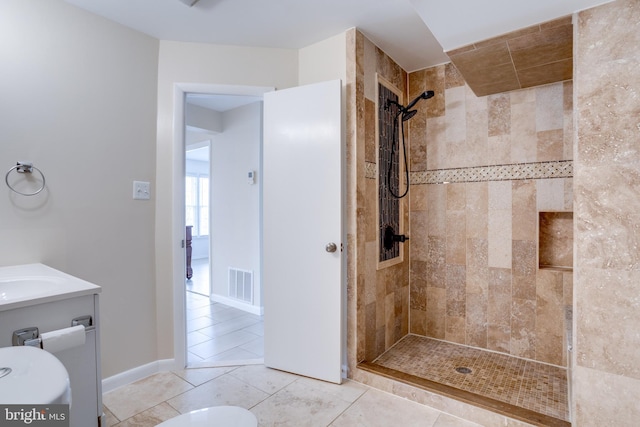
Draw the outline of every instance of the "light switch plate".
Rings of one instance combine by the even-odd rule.
[[[133,181],[133,199],[140,200],[150,200],[150,183],[141,181]]]

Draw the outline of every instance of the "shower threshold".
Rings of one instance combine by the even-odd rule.
[[[570,427],[567,391],[567,373],[565,368],[480,349],[415,335],[407,335],[373,362],[363,362],[357,365],[360,369],[501,414],[537,426]]]

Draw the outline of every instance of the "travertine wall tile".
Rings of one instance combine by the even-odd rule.
[[[466,242],[465,219],[465,214],[464,210],[447,210],[446,225],[447,223],[446,252],[446,259],[447,265],[464,265],[466,262]]]
[[[557,129],[553,130],[537,131],[537,161],[550,161],[558,159],[563,159],[564,155],[564,129]]]
[[[424,91],[429,90],[434,91],[434,97],[430,98],[427,102],[422,102],[417,105],[421,110],[426,108],[426,114],[427,118],[441,117],[445,115],[445,99],[444,95],[445,91],[445,84],[446,66],[441,65],[435,67],[429,68],[425,70],[424,81]],[[423,90],[421,90],[410,97],[412,100],[414,96],[419,95]]]
[[[467,241],[467,255],[466,270],[467,294],[487,294],[489,277],[488,256],[488,243],[486,238],[469,238]]]
[[[537,245],[535,241],[519,240],[513,240],[513,253],[512,272],[513,276],[512,289],[513,297],[516,298],[531,300],[535,301],[536,297],[536,276],[538,267],[536,261],[536,257]]]
[[[492,267],[512,269],[512,246],[511,242],[513,237],[512,226],[512,199],[511,182],[507,181],[488,182],[488,266]]]
[[[426,128],[427,124],[425,115],[416,115],[413,119],[404,123],[405,131],[405,143],[407,147],[409,159],[408,163],[410,171],[422,171],[427,169],[427,159]],[[400,136],[400,142],[402,137]]]
[[[535,333],[536,311],[536,300],[522,299],[513,297],[512,301],[511,320],[511,333],[510,350],[512,355],[527,358],[535,359],[536,337]]]
[[[426,322],[426,335],[438,339],[445,339],[446,333],[446,291],[445,287],[436,287],[428,286],[427,291],[428,299],[427,299]]]
[[[451,63],[447,63],[445,66],[445,89],[466,85],[464,79],[455,66]]]
[[[573,179],[565,179],[564,182],[564,211],[571,212],[574,210],[573,202],[574,198],[574,183]]]
[[[530,102],[514,103],[512,97],[511,112],[511,162],[516,163],[524,163],[535,162],[537,159],[537,141],[536,118],[536,105],[535,101]]]
[[[615,425],[635,425],[640,415],[637,399],[640,382],[639,356],[640,336],[637,332],[640,321],[637,303],[640,299],[640,249],[638,189],[640,185],[640,152],[638,120],[640,116],[640,102],[638,98],[640,54],[640,2],[633,0],[618,0],[580,13],[576,18],[575,79],[575,109],[577,113],[575,134],[576,170],[574,186],[576,219],[575,238],[576,254],[574,300],[575,345],[574,356],[574,412],[576,425],[586,426]]]
[[[424,210],[420,211],[411,211],[411,222],[412,226],[410,235],[416,238],[410,238],[409,242],[409,246],[412,259],[421,260],[425,260],[427,256],[427,240],[426,236],[428,236],[428,211]]]
[[[429,142],[427,145],[427,169],[429,170],[440,169],[446,167],[447,139],[447,128],[445,116],[427,119],[426,134],[426,138]]]
[[[466,308],[466,280],[465,267],[460,265],[447,265],[445,273],[446,275],[446,314],[448,318],[460,318],[464,320]]]
[[[537,213],[535,208],[537,204],[536,181],[512,181],[512,214],[513,218],[512,233],[513,240],[526,240],[535,241],[537,238]]]
[[[465,342],[466,335],[466,331],[465,316],[446,316],[445,334],[444,339],[453,342],[461,344]]]
[[[469,183],[465,184],[465,189],[466,227],[466,238],[481,238],[486,239],[488,232],[488,216],[489,212],[488,205],[488,182],[480,182],[478,183]]]
[[[376,204],[378,200],[378,189],[376,184],[376,180],[364,180],[365,182],[360,186],[364,188],[364,200],[361,201],[361,205],[364,205],[365,210],[360,212],[364,226],[365,240],[367,242],[375,242],[378,231],[378,224],[374,217],[364,214],[364,212],[376,211]],[[377,261],[377,257],[373,255],[373,262]]]
[[[564,125],[563,115],[564,109],[564,97],[563,84],[552,84],[542,86],[535,88],[536,102],[536,110],[535,115],[536,131],[538,132],[563,129]]]
[[[640,325],[640,310],[638,310],[638,283],[640,283],[640,271],[619,270],[607,268],[603,269],[583,267],[579,279],[580,285],[575,297],[578,309],[575,314],[578,327],[576,339],[576,354],[578,366],[586,366],[610,373],[640,380],[640,354],[638,350],[638,325]]]
[[[445,122],[446,120],[446,140],[448,144],[460,143],[465,141],[466,137],[466,125],[465,90],[465,86],[448,89],[445,91],[446,109]],[[462,152],[450,152],[451,156],[446,158],[447,163],[441,167],[457,167],[457,156]]]
[[[576,367],[572,386],[574,393],[575,407],[573,425],[589,427],[597,427],[609,425],[634,427],[640,418],[640,406],[637,399],[640,386],[640,381],[636,379],[617,375],[585,367]]]
[[[468,238],[467,243],[466,291],[466,337],[465,341],[468,345],[485,348],[487,347],[487,330],[489,277],[488,256],[488,243],[486,238]]]
[[[377,150],[375,118],[376,118],[376,104],[371,100],[365,98],[365,162],[377,163]]]
[[[358,54],[361,59],[358,62],[359,71],[358,74],[358,83],[364,85],[364,94],[365,99],[374,100],[376,99],[376,86],[375,77],[377,69],[377,61],[376,46],[358,31]]]
[[[410,197],[409,202],[409,210],[411,215],[416,211],[427,211],[428,207],[428,201],[427,197],[428,186],[413,186],[411,190],[413,197]]]
[[[410,263],[411,264],[410,277],[410,308],[415,310],[426,311],[427,295],[427,261],[420,261],[412,259]]]
[[[551,179],[537,180],[535,181],[536,187],[536,207],[538,211],[561,211],[565,210],[565,199],[566,195],[565,190],[565,179],[560,178],[558,179]]]
[[[446,217],[447,195],[447,185],[432,185],[427,186],[428,226],[428,235],[446,237]],[[415,197],[412,192],[409,197]]]
[[[452,184],[444,187],[446,190],[446,211],[464,211],[466,208],[466,184]]]
[[[571,82],[478,98],[465,84],[449,85],[445,82],[443,117],[426,119],[426,169],[421,175],[413,174],[411,180],[411,234],[413,239],[424,232],[425,214],[427,227],[426,284],[413,278],[418,269],[412,268],[411,290],[412,306],[416,311],[417,327],[421,329],[423,302],[426,298],[426,335],[533,358],[539,359],[566,365],[563,338],[552,334],[545,336],[543,327],[536,329],[538,310],[553,314],[549,321],[564,334],[566,298],[549,299],[543,285],[538,286],[537,242],[538,238],[538,210],[562,211],[572,208],[572,172],[560,161],[574,157],[565,147],[573,141],[564,134],[573,128],[564,122],[573,114],[567,92],[572,93]],[[435,68],[433,73],[421,71],[409,76],[410,93],[417,93],[426,88],[425,80],[439,74]],[[460,290],[452,284],[453,272],[464,268],[466,286],[463,312]],[[423,245],[417,244],[410,257],[424,259]],[[421,182],[453,182],[449,184],[420,185]],[[445,81],[453,70],[445,67]],[[541,175],[530,176],[533,170],[541,170]],[[514,164],[514,162],[535,162],[528,164]],[[493,169],[484,166],[501,164]]]
[[[557,320],[564,318],[563,289],[563,273],[561,272],[546,270],[541,270],[537,276],[536,327],[536,337],[544,337],[544,339],[536,339],[536,359],[545,362],[557,365],[563,365],[564,335],[564,323]]]
[[[367,305],[376,301],[378,297],[378,290],[376,281],[377,279],[376,275],[377,257],[377,245],[374,239],[373,241],[365,242],[365,254],[367,257],[364,264],[365,268],[364,275],[364,294],[359,297],[364,296],[363,304]]]
[[[425,336],[427,333],[427,328],[426,323],[427,321],[426,310],[421,310],[411,309],[410,314],[410,324],[409,331],[410,333]]]
[[[512,280],[511,269],[495,268],[489,268],[488,297],[487,319],[488,323],[488,327],[487,348],[496,351],[510,353],[512,296]]]
[[[503,165],[511,163],[511,139],[510,135],[498,135],[496,136],[489,136],[487,144],[488,144],[488,150],[487,163],[490,165]]]
[[[428,243],[427,272],[427,282],[428,286],[440,288],[445,288],[446,284],[446,241],[444,237],[428,236]]]
[[[509,135],[511,132],[511,109],[510,98],[508,94],[498,94],[488,96],[488,136],[491,137],[503,135]]]

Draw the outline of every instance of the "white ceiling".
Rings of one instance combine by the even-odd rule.
[[[409,0],[419,15],[433,33],[444,50],[448,51],[533,25],[545,22],[605,3],[613,0],[459,0]]]
[[[410,72],[450,61],[442,50],[449,50],[517,29],[543,22],[603,3],[611,0],[335,0],[199,0],[192,8],[179,0],[65,0],[72,4],[162,40],[168,40],[262,47],[300,49],[355,27],[390,56],[405,70]]]
[[[210,109],[221,113],[230,110],[252,103],[263,100],[261,96],[237,95],[217,95],[193,93],[188,93],[186,99],[187,103]]]

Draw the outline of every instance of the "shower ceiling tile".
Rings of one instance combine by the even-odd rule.
[[[544,64],[539,66],[521,70],[518,70],[518,78],[522,87],[530,87],[553,83],[558,81],[571,80],[572,76],[573,60],[570,58],[565,60]]]
[[[483,96],[572,79],[572,18],[568,16],[541,24],[519,30],[447,52],[452,62],[477,96]]]

